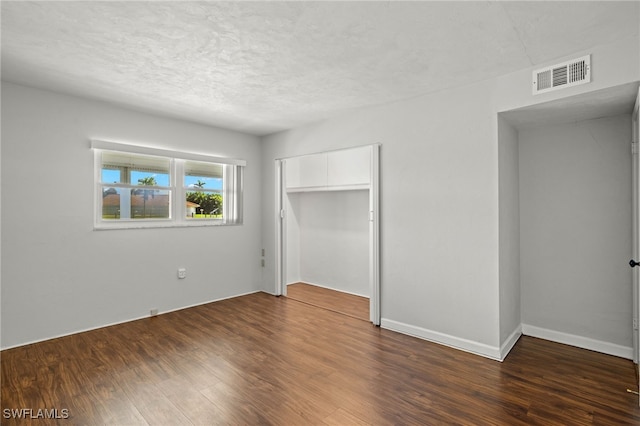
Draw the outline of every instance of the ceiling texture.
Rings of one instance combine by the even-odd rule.
[[[118,105],[258,135],[293,128],[335,116],[356,108],[386,103],[487,79],[554,60],[591,47],[639,34],[640,2],[514,2],[510,1],[480,2],[306,2],[77,1],[43,2],[1,1],[1,40],[2,80],[105,101]]]

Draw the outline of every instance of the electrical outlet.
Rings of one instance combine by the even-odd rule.
[[[158,314],[158,309],[156,308],[154,308],[150,310],[150,316],[157,316]]]
[[[179,268],[177,272],[177,275],[179,279],[185,279],[186,277],[186,269],[184,268]]]

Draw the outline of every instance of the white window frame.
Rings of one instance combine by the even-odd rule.
[[[235,225],[242,224],[243,213],[242,209],[243,187],[243,168],[247,165],[245,160],[221,157],[204,154],[186,152],[112,142],[100,140],[91,140],[91,147],[94,151],[94,178],[95,196],[94,229],[98,230],[111,229],[126,229],[149,228]],[[102,219],[102,191],[103,187],[102,176],[102,153],[110,151],[167,158],[170,165],[170,186],[158,188],[168,190],[170,194],[170,217],[158,219],[120,219],[116,220]],[[187,218],[187,209],[185,201],[187,189],[184,184],[185,174],[184,163],[189,160],[199,162],[223,165],[223,219],[207,219]]]

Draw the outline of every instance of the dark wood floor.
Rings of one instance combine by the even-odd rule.
[[[640,424],[638,398],[625,390],[635,386],[634,367],[631,361],[528,337],[521,338],[505,361],[501,363],[383,329],[354,318],[285,298],[258,293],[233,299],[13,349],[2,351],[2,409],[18,408],[68,410],[69,419],[56,421],[62,425],[199,424],[361,425],[366,424],[575,425],[588,424],[611,425]],[[2,419],[3,424],[56,424],[49,420],[17,421]]]
[[[287,286],[287,297],[302,302],[367,321],[370,319],[369,312],[369,299],[364,297],[336,291],[304,283],[296,283]]]

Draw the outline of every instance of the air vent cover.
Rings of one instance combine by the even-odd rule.
[[[588,83],[591,81],[590,68],[590,54],[586,56],[537,70],[533,72],[532,80],[533,94],[543,93],[568,87]]]

